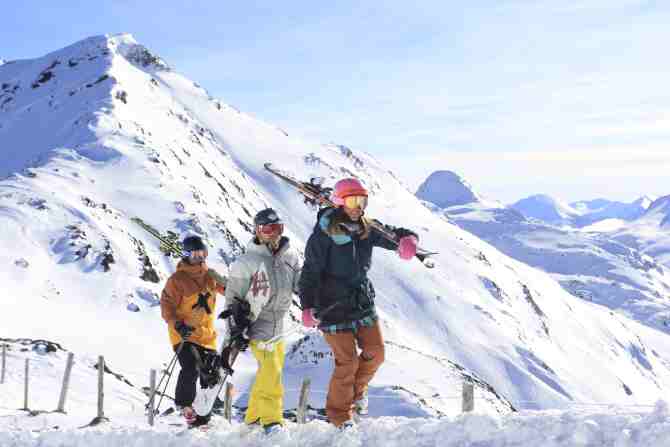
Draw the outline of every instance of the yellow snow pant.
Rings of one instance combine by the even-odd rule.
[[[272,351],[259,349],[257,340],[251,340],[250,347],[259,366],[251,392],[245,417],[245,423],[249,424],[259,421],[263,425],[283,422],[283,397],[284,391],[282,381],[282,374],[284,362],[285,350],[283,341],[276,343]]]

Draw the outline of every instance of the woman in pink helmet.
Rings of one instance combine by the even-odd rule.
[[[299,285],[304,325],[310,327],[319,326],[332,350],[335,362],[335,368],[330,382],[326,405],[327,414],[330,422],[339,427],[353,426],[353,411],[362,416],[368,413],[367,389],[368,384],[384,360],[384,343],[374,303],[375,291],[366,274],[370,268],[373,247],[381,247],[390,250],[397,250],[402,259],[411,259],[416,252],[418,237],[414,232],[401,228],[392,229],[398,243],[389,241],[371,227],[365,215],[368,199],[368,192],[356,178],[347,178],[337,182],[331,198],[337,207],[324,209],[319,212],[316,224],[305,249],[305,259]],[[363,351],[358,356],[357,346]]]

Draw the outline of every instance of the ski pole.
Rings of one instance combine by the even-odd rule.
[[[162,391],[155,411],[158,413],[163,398],[172,375],[178,359],[178,356],[183,348],[185,343],[183,339],[178,346],[173,359],[174,360],[168,374],[167,375],[167,379],[163,391]]]
[[[163,385],[163,381],[168,374],[173,365],[173,364],[177,359],[177,354],[175,353],[172,358],[163,372],[159,381],[158,384],[153,391],[153,393],[149,398],[149,402],[144,406],[148,408],[149,404],[156,393],[161,387]]]
[[[294,328],[281,334],[279,334],[265,341],[259,341],[257,345],[260,350],[268,351],[272,352],[274,349],[274,344],[292,334],[297,332],[301,329],[300,325],[296,325]]]
[[[218,397],[219,397],[221,390],[222,390],[225,383],[230,375],[230,369],[226,370],[224,368],[224,375],[221,381],[213,402],[215,402]],[[239,353],[239,350],[235,349],[233,349],[231,353],[229,363],[228,361],[228,366],[231,367],[234,363]]]
[[[298,324],[291,329],[281,334],[275,336],[266,341],[260,341],[258,344],[259,349],[268,351],[272,352],[274,349],[274,344],[279,341],[294,333],[298,332],[301,328],[300,324]],[[336,302],[325,308],[323,312],[319,313],[321,317],[331,311],[335,307],[340,303]]]

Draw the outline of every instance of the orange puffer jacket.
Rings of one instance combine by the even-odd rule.
[[[168,280],[165,286],[160,300],[162,317],[167,322],[170,341],[173,347],[181,342],[181,337],[175,329],[175,321],[181,321],[194,328],[193,334],[186,340],[203,347],[216,350],[216,339],[217,335],[214,325],[216,306],[216,294],[225,292],[225,285],[217,283],[208,273],[208,267],[204,264],[195,266],[182,261],[177,265],[177,270]]]

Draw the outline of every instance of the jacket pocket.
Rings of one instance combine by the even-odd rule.
[[[371,309],[374,305],[374,301],[376,294],[373,286],[371,281],[367,278],[355,289],[354,293],[356,308],[358,310],[366,310]]]

